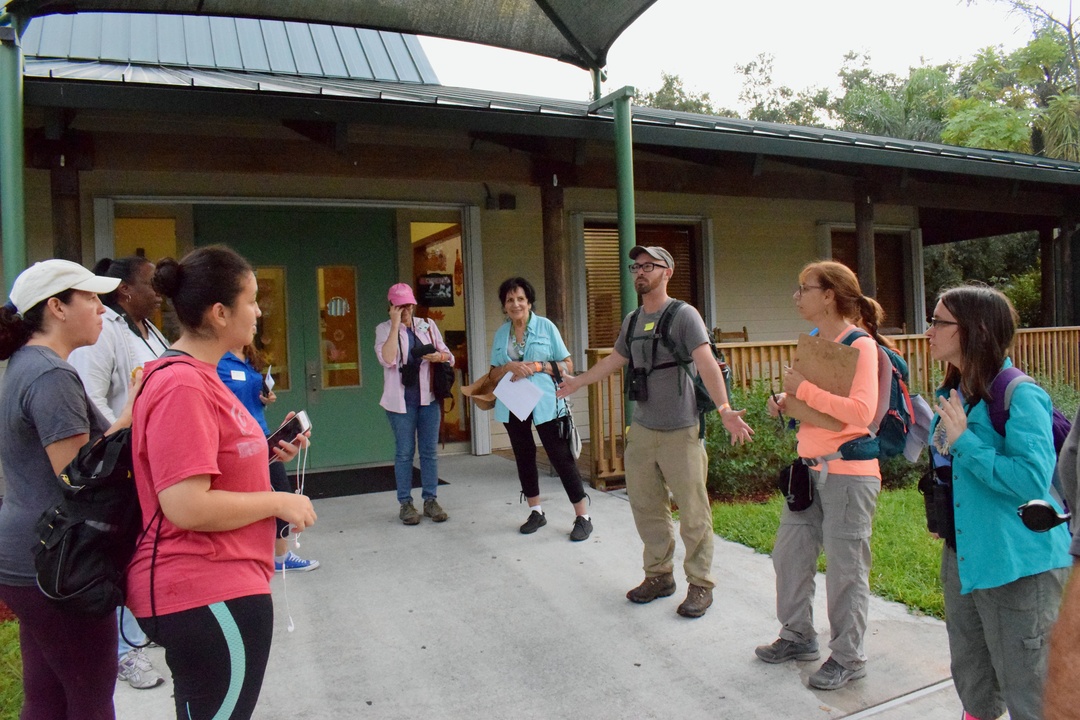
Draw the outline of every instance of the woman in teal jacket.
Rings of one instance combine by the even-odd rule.
[[[932,358],[946,363],[945,380],[937,392],[938,411],[931,428],[931,454],[939,482],[951,482],[953,533],[945,533],[941,573],[954,683],[965,710],[965,719],[992,720],[1008,710],[1013,720],[1042,719],[1042,687],[1045,679],[1048,635],[1056,617],[1070,562],[1068,531],[1063,525],[1041,534],[1028,530],[1017,515],[1017,506],[1036,498],[1050,501],[1049,489],[1056,458],[1052,435],[1050,398],[1036,383],[1020,383],[1012,396],[1004,437],[993,429],[989,415],[990,389],[997,372],[1012,365],[1006,354],[1013,340],[1018,318],[1006,296],[987,286],[965,286],[945,291],[939,298],[927,333]]]

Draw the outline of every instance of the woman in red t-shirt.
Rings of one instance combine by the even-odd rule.
[[[169,258],[158,263],[153,280],[155,289],[172,302],[184,331],[169,355],[146,365],[146,372],[165,364],[146,384],[136,403],[133,421],[133,459],[142,512],[149,529],[140,543],[128,571],[128,605],[150,638],[163,646],[174,678],[177,718],[249,718],[257,702],[271,643],[273,615],[269,581],[273,574],[274,517],[280,517],[300,532],[317,519],[308,497],[272,491],[269,480],[266,439],[258,423],[219,379],[216,366],[227,349],[252,342],[260,311],[256,300],[257,283],[250,265],[231,249],[216,246],[197,249],[179,262]],[[276,449],[281,460],[292,459],[304,437]]]

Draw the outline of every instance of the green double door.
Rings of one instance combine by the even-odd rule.
[[[259,301],[263,314],[256,340],[274,377],[277,400],[265,410],[272,431],[290,410],[306,409],[313,427],[308,469],[321,470],[393,461],[394,440],[380,404],[384,373],[374,354],[375,326],[387,319],[385,292],[396,280],[397,261],[393,210],[278,208],[212,205],[195,207],[195,245],[226,244],[244,255],[255,268],[259,284]]]

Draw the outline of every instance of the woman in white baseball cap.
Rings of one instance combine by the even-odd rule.
[[[0,359],[11,359],[0,385],[0,456],[6,484],[5,502],[0,507],[0,598],[19,619],[23,669],[24,706],[21,717],[66,717],[113,718],[112,698],[117,675],[117,624],[112,614],[99,618],[75,614],[47,598],[37,587],[32,549],[38,541],[35,526],[42,513],[61,502],[58,475],[88,440],[130,425],[131,403],[111,427],[89,399],[74,368],[66,362],[72,349],[95,343],[102,329],[103,306],[97,295],[115,290],[118,279],[97,276],[77,263],[55,259],[37,263],[17,276],[7,304],[0,308]]]

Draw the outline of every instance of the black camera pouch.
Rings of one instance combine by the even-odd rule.
[[[629,400],[637,402],[647,401],[649,399],[648,384],[648,371],[644,368],[638,367],[634,367],[630,375],[628,393]]]
[[[775,485],[785,497],[789,510],[796,512],[804,511],[812,505],[814,490],[809,468],[800,458],[785,468],[778,474]]]
[[[919,490],[923,497],[928,530],[942,538],[950,548],[956,549],[955,523],[951,477],[951,466],[931,468],[921,476],[918,486]]]
[[[419,375],[420,365],[407,364],[400,367],[402,385],[405,387],[413,387],[419,384]]]

